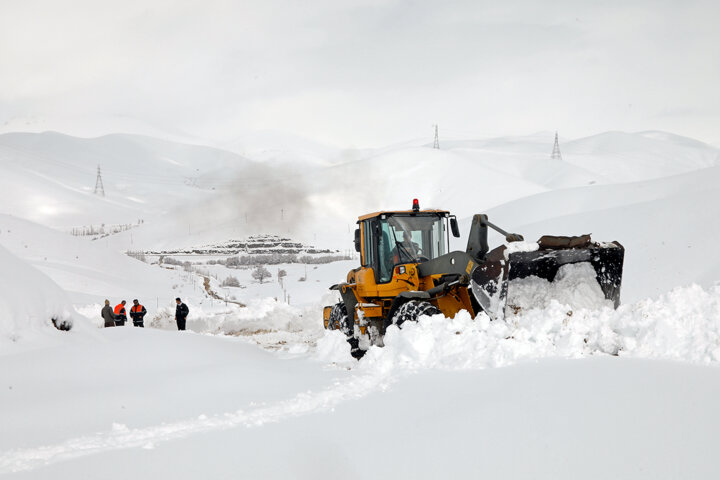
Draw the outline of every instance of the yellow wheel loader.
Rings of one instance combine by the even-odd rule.
[[[456,217],[445,210],[421,210],[416,198],[410,211],[383,211],[360,216],[355,234],[355,248],[360,254],[361,265],[348,273],[346,282],[334,285],[329,289],[339,291],[341,301],[334,305],[325,307],[323,313],[325,329],[340,329],[348,338],[353,356],[360,358],[371,345],[381,346],[386,328],[393,324],[400,326],[407,321],[416,321],[420,316],[441,313],[450,319],[463,309],[474,317],[484,311],[493,321],[502,321],[507,314],[517,314],[520,307],[512,298],[514,284],[519,291],[523,282],[538,281],[551,285],[564,275],[568,268],[580,267],[589,273],[601,299],[616,309],[619,305],[624,249],[618,242],[603,243],[593,242],[589,235],[574,237],[544,236],[535,243],[524,242],[523,236],[506,232],[489,221],[486,215],[474,214],[465,251],[449,251],[450,233],[455,237],[460,236]],[[504,235],[507,243],[492,250],[487,246],[488,227]]]

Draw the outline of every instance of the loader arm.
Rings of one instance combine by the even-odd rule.
[[[507,232],[489,221],[487,215],[483,214],[475,214],[473,218],[467,244],[466,252],[473,257],[479,262],[485,257],[489,250],[487,239],[489,227],[501,234],[504,235],[507,242],[524,241],[522,235]]]

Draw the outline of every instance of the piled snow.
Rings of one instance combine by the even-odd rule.
[[[62,325],[66,328],[82,328],[82,321],[73,308],[64,292],[50,278],[16,257],[0,246],[0,320],[0,352],[5,354],[45,345],[62,340],[68,333],[57,330],[53,323],[53,318],[58,325]]]
[[[311,329],[318,328],[317,318],[304,318],[300,309],[285,303],[279,302],[272,298],[252,300],[243,308],[229,310],[223,314],[213,314],[209,312],[198,312],[189,319],[188,328],[198,332],[251,335],[252,334],[279,330],[293,332],[297,332],[307,328]]]
[[[598,310],[578,309],[569,314],[567,307],[553,300],[545,309],[529,310],[507,322],[490,320],[484,313],[473,320],[465,310],[449,320],[442,315],[421,317],[418,323],[405,323],[402,329],[390,325],[384,338],[385,348],[371,347],[357,368],[383,372],[399,369],[438,369],[457,370],[502,367],[526,361],[549,357],[575,358],[603,354],[643,358],[669,359],[701,364],[720,364],[720,285],[707,290],[695,285],[676,289],[656,299],[623,306],[616,310],[609,308]],[[318,342],[317,356],[321,359],[333,359],[332,348],[340,349],[335,358],[342,359],[350,347],[340,344],[335,336],[327,335]]]
[[[323,337],[317,341],[317,348],[313,355],[314,359],[320,362],[331,364],[347,366],[354,366],[355,360],[350,354],[350,351],[346,336],[337,329],[332,331],[325,331]]]
[[[536,251],[540,248],[538,242],[520,241],[518,242],[510,242],[506,245],[506,249],[504,255],[505,259],[508,260],[510,254],[518,252],[529,252]]]
[[[508,286],[507,305],[525,311],[532,308],[541,309],[547,309],[552,301],[575,308],[586,309],[601,309],[605,307],[612,308],[613,302],[606,299],[596,279],[596,273],[590,262],[562,265],[558,270],[553,282],[535,276],[531,276],[511,281]],[[508,313],[512,314],[514,308],[508,308]]]

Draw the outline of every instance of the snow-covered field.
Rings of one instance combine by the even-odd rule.
[[[608,133],[563,143],[563,161],[549,161],[552,135],[446,142],[441,151],[418,145],[342,154],[308,144],[296,157],[289,151],[247,159],[231,153],[126,135],[84,139],[48,134],[0,135],[0,167],[11,174],[0,179],[0,364],[0,473],[19,478],[341,478],[446,478],[491,476],[505,478],[719,478],[720,464],[711,451],[720,422],[715,406],[720,389],[720,256],[713,247],[718,235],[720,150],[693,140],[660,132]],[[460,217],[464,242],[472,213],[488,212],[493,221],[532,240],[543,234],[592,234],[596,240],[618,240],[627,248],[621,308],[569,309],[556,301],[503,322],[490,322],[485,316],[427,317],[400,330],[390,326],[383,350],[373,347],[360,362],[353,360],[342,334],[322,331],[321,307],[335,301],[327,287],[342,280],[356,260],[317,265],[287,264],[268,266],[273,277],[259,284],[248,269],[211,265],[152,265],[124,255],[123,251],[189,247],[259,233],[276,233],[345,252],[352,244],[353,219],[372,210],[406,208],[416,196],[424,207],[448,208]],[[106,297],[111,303],[138,298],[147,306],[146,328],[100,328],[99,311]],[[96,239],[68,235],[71,226],[135,223],[131,230]],[[186,333],[174,330],[174,298],[180,295],[191,309]],[[92,194],[96,164],[104,162],[106,198]],[[353,183],[373,183],[372,191],[358,199],[347,195]],[[50,316],[73,322],[70,332],[53,329]],[[240,280],[240,288],[220,285],[230,274]],[[252,219],[254,210],[272,219]],[[277,271],[287,271],[281,286]],[[204,276],[216,298],[205,290]]]

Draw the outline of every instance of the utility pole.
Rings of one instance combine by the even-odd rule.
[[[104,197],[105,195],[103,184],[101,176],[101,170],[99,164],[97,168],[97,173],[96,182],[94,190],[94,194],[98,194],[98,193]]]
[[[559,147],[558,134],[556,130],[555,136],[553,150],[551,154],[551,159],[562,160],[562,159]]]
[[[434,126],[435,133],[434,136],[434,141],[433,148],[435,149],[439,149],[439,139],[438,126],[436,123]]]

